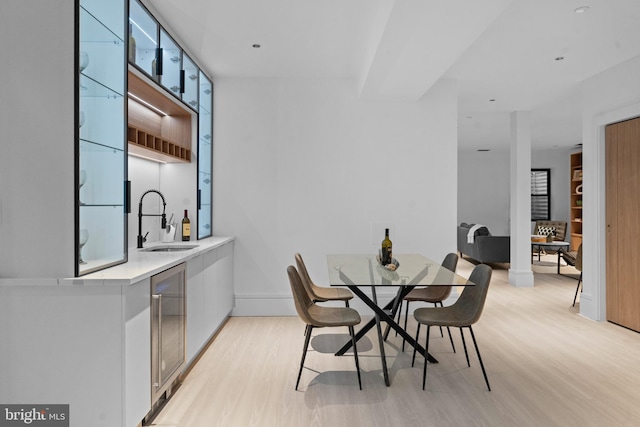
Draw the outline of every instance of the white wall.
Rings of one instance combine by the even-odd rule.
[[[462,222],[483,224],[487,226],[493,235],[510,235],[509,220],[510,192],[509,150],[493,150],[489,152],[483,152],[464,150],[459,153],[458,172],[458,223]],[[572,150],[562,149],[533,150],[531,154],[531,168],[551,168],[551,216],[552,220],[569,221],[569,157]],[[569,239],[568,235],[565,240]]]
[[[74,275],[75,258],[74,213],[74,115],[74,2],[70,0],[51,2],[32,0],[3,0],[0,13],[0,51],[5,59],[0,70],[0,81],[4,82],[0,103],[0,277],[70,277]],[[24,31],[26,23],[35,23],[29,31]]]
[[[217,79],[215,88],[214,199],[214,233],[237,236],[235,252],[235,315],[294,314],[286,271],[287,266],[294,263],[294,252],[301,252],[313,277],[320,283],[327,281],[325,254],[330,253],[374,253],[383,237],[383,227],[390,227],[396,253],[419,252],[438,261],[455,249],[457,166],[456,94],[454,84],[442,81],[417,103],[368,103],[357,100],[355,83],[348,80],[309,79]]]
[[[457,223],[465,222],[486,225],[493,235],[510,235],[510,229],[509,221],[510,191],[509,149],[484,152],[467,150],[459,152],[458,163],[458,183],[457,194],[458,210]]]

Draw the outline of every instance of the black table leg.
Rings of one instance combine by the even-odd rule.
[[[385,308],[381,308],[362,291],[358,286],[352,285],[347,285],[349,289],[374,311],[377,315],[364,325],[356,334],[356,341],[363,337],[370,329],[377,325],[379,321],[384,321],[401,335],[409,344],[415,348],[417,352],[424,356],[426,353],[425,349],[411,336],[390,316],[384,311],[394,303],[392,302],[388,303]],[[343,354],[352,347],[351,339],[334,355],[339,356]],[[429,362],[434,363],[439,363],[430,353],[426,357]],[[383,370],[387,377],[386,362],[383,351]]]
[[[438,363],[437,359],[427,353],[425,349],[412,337],[395,321],[394,316],[400,301],[428,274],[429,266],[427,265],[413,280],[408,283],[401,286],[395,298],[383,307],[380,307],[377,303],[376,291],[374,286],[372,286],[372,292],[374,300],[370,298],[354,283],[347,276],[340,272],[340,277],[344,284],[369,307],[373,310],[375,314],[374,318],[365,324],[357,333],[355,337],[356,341],[363,337],[375,324],[377,328],[378,337],[380,348],[383,372],[385,380],[385,383],[388,387],[390,384],[384,348],[384,344],[380,321],[386,322],[388,326],[394,329],[412,346],[431,363]],[[343,355],[348,349],[352,347],[352,340],[350,340],[334,354],[337,356]],[[374,267],[370,264],[370,271]]]
[[[375,319],[378,338],[381,357],[383,374],[386,386],[390,386],[390,382],[386,360],[386,356],[384,348],[384,344],[380,322],[380,317],[377,312],[374,317]],[[375,287],[372,286],[372,291],[373,301],[377,306],[377,297]]]
[[[395,298],[383,308],[386,309],[391,305],[391,317],[395,319],[396,314],[401,302],[406,294],[406,293],[402,294],[403,288],[399,288]],[[389,333],[390,331],[390,327],[388,323],[385,328],[384,339],[385,342],[388,338]]]
[[[364,293],[360,291],[358,287],[354,285],[346,285],[351,289],[356,289],[358,290],[353,292],[358,296],[370,307],[374,309],[374,313],[379,306],[368,298]],[[357,341],[365,335],[372,328],[376,325],[376,319],[374,318],[368,322],[357,332],[355,337]],[[400,300],[407,294],[402,292],[402,287],[398,292],[395,299],[385,305],[381,310],[389,310],[393,306],[396,301]],[[342,348],[335,353],[336,356],[342,356],[345,352],[351,348],[352,344],[348,341]],[[370,303],[363,299],[364,298],[370,301]],[[386,339],[387,331],[385,333],[385,341]],[[389,327],[387,323],[387,328]]]

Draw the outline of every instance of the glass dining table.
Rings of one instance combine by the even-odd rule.
[[[375,255],[367,254],[328,254],[327,259],[330,286],[336,286],[347,287],[369,307],[374,311],[374,317],[363,326],[356,334],[356,341],[361,339],[370,330],[375,326],[377,330],[381,356],[383,374],[386,386],[390,386],[390,381],[386,361],[381,323],[384,321],[421,354],[425,356],[426,350],[395,321],[395,316],[402,300],[414,287],[431,286],[468,286],[473,284],[463,277],[443,267],[437,262],[431,260],[419,254],[395,254],[394,259],[399,263],[395,271],[388,269],[380,264]],[[397,287],[396,296],[384,306],[378,305],[377,292],[379,288]],[[336,356],[342,355],[352,347],[351,340],[336,352]],[[432,363],[438,362],[430,353],[426,358]],[[371,296],[366,294],[363,288],[370,288]]]

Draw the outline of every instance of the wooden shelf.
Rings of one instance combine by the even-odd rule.
[[[577,251],[578,247],[582,242],[582,204],[578,205],[577,202],[582,200],[582,193],[578,193],[578,188],[582,183],[582,153],[580,152],[570,154],[570,230],[571,241],[570,244],[570,250]]]
[[[179,162],[191,162],[192,152],[192,120],[195,115],[166,94],[156,83],[148,81],[130,70],[128,74],[128,132],[129,152],[132,154],[167,163]]]
[[[168,163],[175,162],[191,162],[191,150],[171,141],[137,128],[133,126],[129,125],[128,130],[129,151],[135,154],[160,160]]]

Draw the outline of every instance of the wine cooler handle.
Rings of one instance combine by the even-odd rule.
[[[162,294],[155,294],[151,297],[157,301],[158,328],[157,351],[157,357],[160,358],[162,353],[161,354],[162,346]],[[162,371],[162,361],[158,359],[157,368],[157,377],[158,383],[153,384],[154,387],[159,387],[163,382],[161,377]]]

